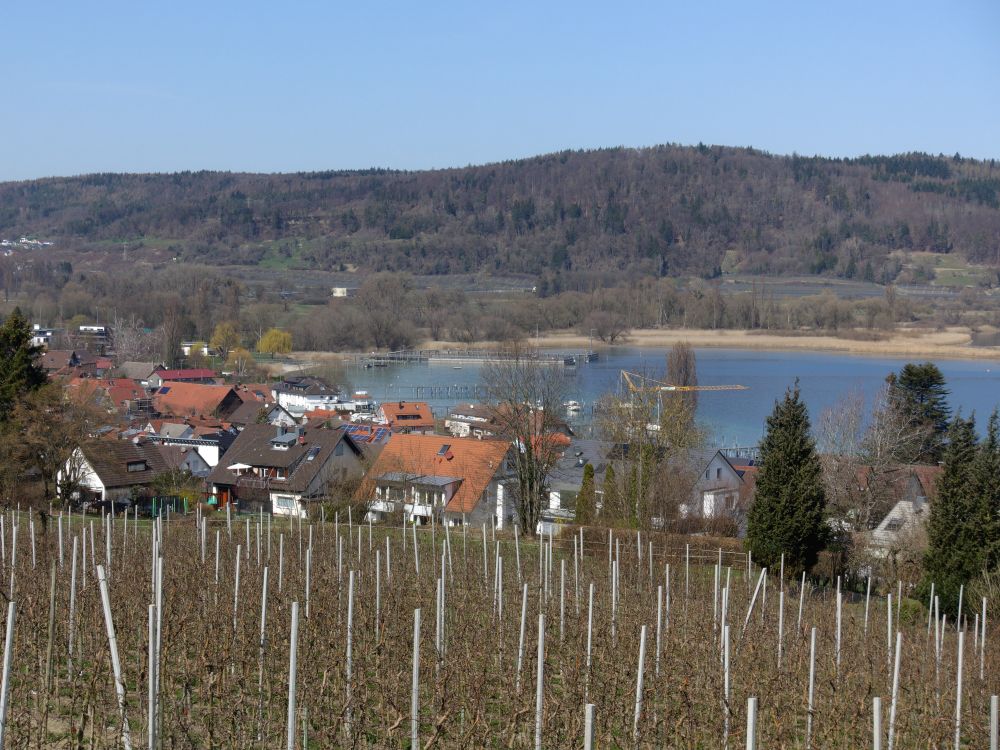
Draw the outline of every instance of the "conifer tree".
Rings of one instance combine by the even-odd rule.
[[[37,361],[42,349],[32,344],[32,335],[30,327],[19,308],[15,308],[0,326],[0,419],[6,420],[18,398],[28,392],[37,389],[47,382],[46,374]]]
[[[947,403],[948,392],[943,374],[935,364],[929,362],[922,364],[910,363],[904,366],[898,375],[891,373],[887,378],[890,402],[912,427],[922,429],[925,437],[909,459],[915,461],[934,463],[940,460],[944,449],[944,438],[949,426],[950,409]]]
[[[592,464],[587,463],[584,468],[582,481],[580,490],[577,496],[576,505],[576,523],[583,525],[588,524],[592,522],[594,517],[596,493],[595,488],[595,472]]]
[[[986,438],[980,447],[975,470],[976,483],[975,494],[979,501],[978,522],[980,527],[983,570],[991,571],[1000,568],[1000,418],[995,410],[989,422]]]
[[[981,484],[980,473],[990,461],[982,450],[978,450],[974,418],[963,419],[960,415],[953,419],[949,428],[943,458],[943,470],[938,480],[937,495],[931,506],[927,525],[928,547],[924,557],[925,576],[921,589],[927,593],[932,582],[940,598],[942,609],[952,615],[956,615],[960,586],[968,583],[981,572],[984,559],[981,547],[980,500],[977,494],[977,485]]]
[[[616,474],[613,465],[608,465],[605,475],[602,488],[602,515],[607,518],[616,514],[620,511],[619,504],[619,498],[620,494],[616,479]]]
[[[783,552],[786,571],[807,570],[814,565],[827,535],[824,517],[826,502],[820,461],[811,435],[808,413],[797,384],[787,391],[783,400],[776,403],[773,413],[767,418],[767,431],[761,446],[761,466],[756,485],[754,501],[748,513],[746,545],[760,565],[776,569]]]

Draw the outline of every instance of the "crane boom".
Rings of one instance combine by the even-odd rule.
[[[748,386],[736,384],[693,386],[678,385],[665,383],[646,376],[624,370],[621,370],[621,377],[630,392],[688,392],[711,391],[729,391],[748,390]],[[651,385],[637,385],[636,381],[653,384]]]

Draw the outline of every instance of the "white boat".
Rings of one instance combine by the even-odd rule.
[[[572,412],[578,412],[582,411],[582,406],[578,401],[571,400],[564,403],[563,406],[567,411]]]

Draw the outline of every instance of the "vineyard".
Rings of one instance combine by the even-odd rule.
[[[0,748],[396,748],[415,747],[518,748],[982,748],[995,747],[1000,661],[987,623],[988,602],[970,602],[960,630],[894,582],[872,582],[870,595],[815,588],[756,566],[741,553],[713,550],[705,540],[590,529],[538,540],[477,528],[359,526],[340,519],[281,521],[264,516],[204,519],[201,515],[144,520],[57,515],[45,518],[8,513],[0,518],[0,590],[10,598],[0,633],[6,633],[0,712]]]

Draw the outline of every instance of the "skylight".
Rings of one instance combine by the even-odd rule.
[[[450,450],[450,444],[443,444],[436,455],[440,456],[445,456]]]

